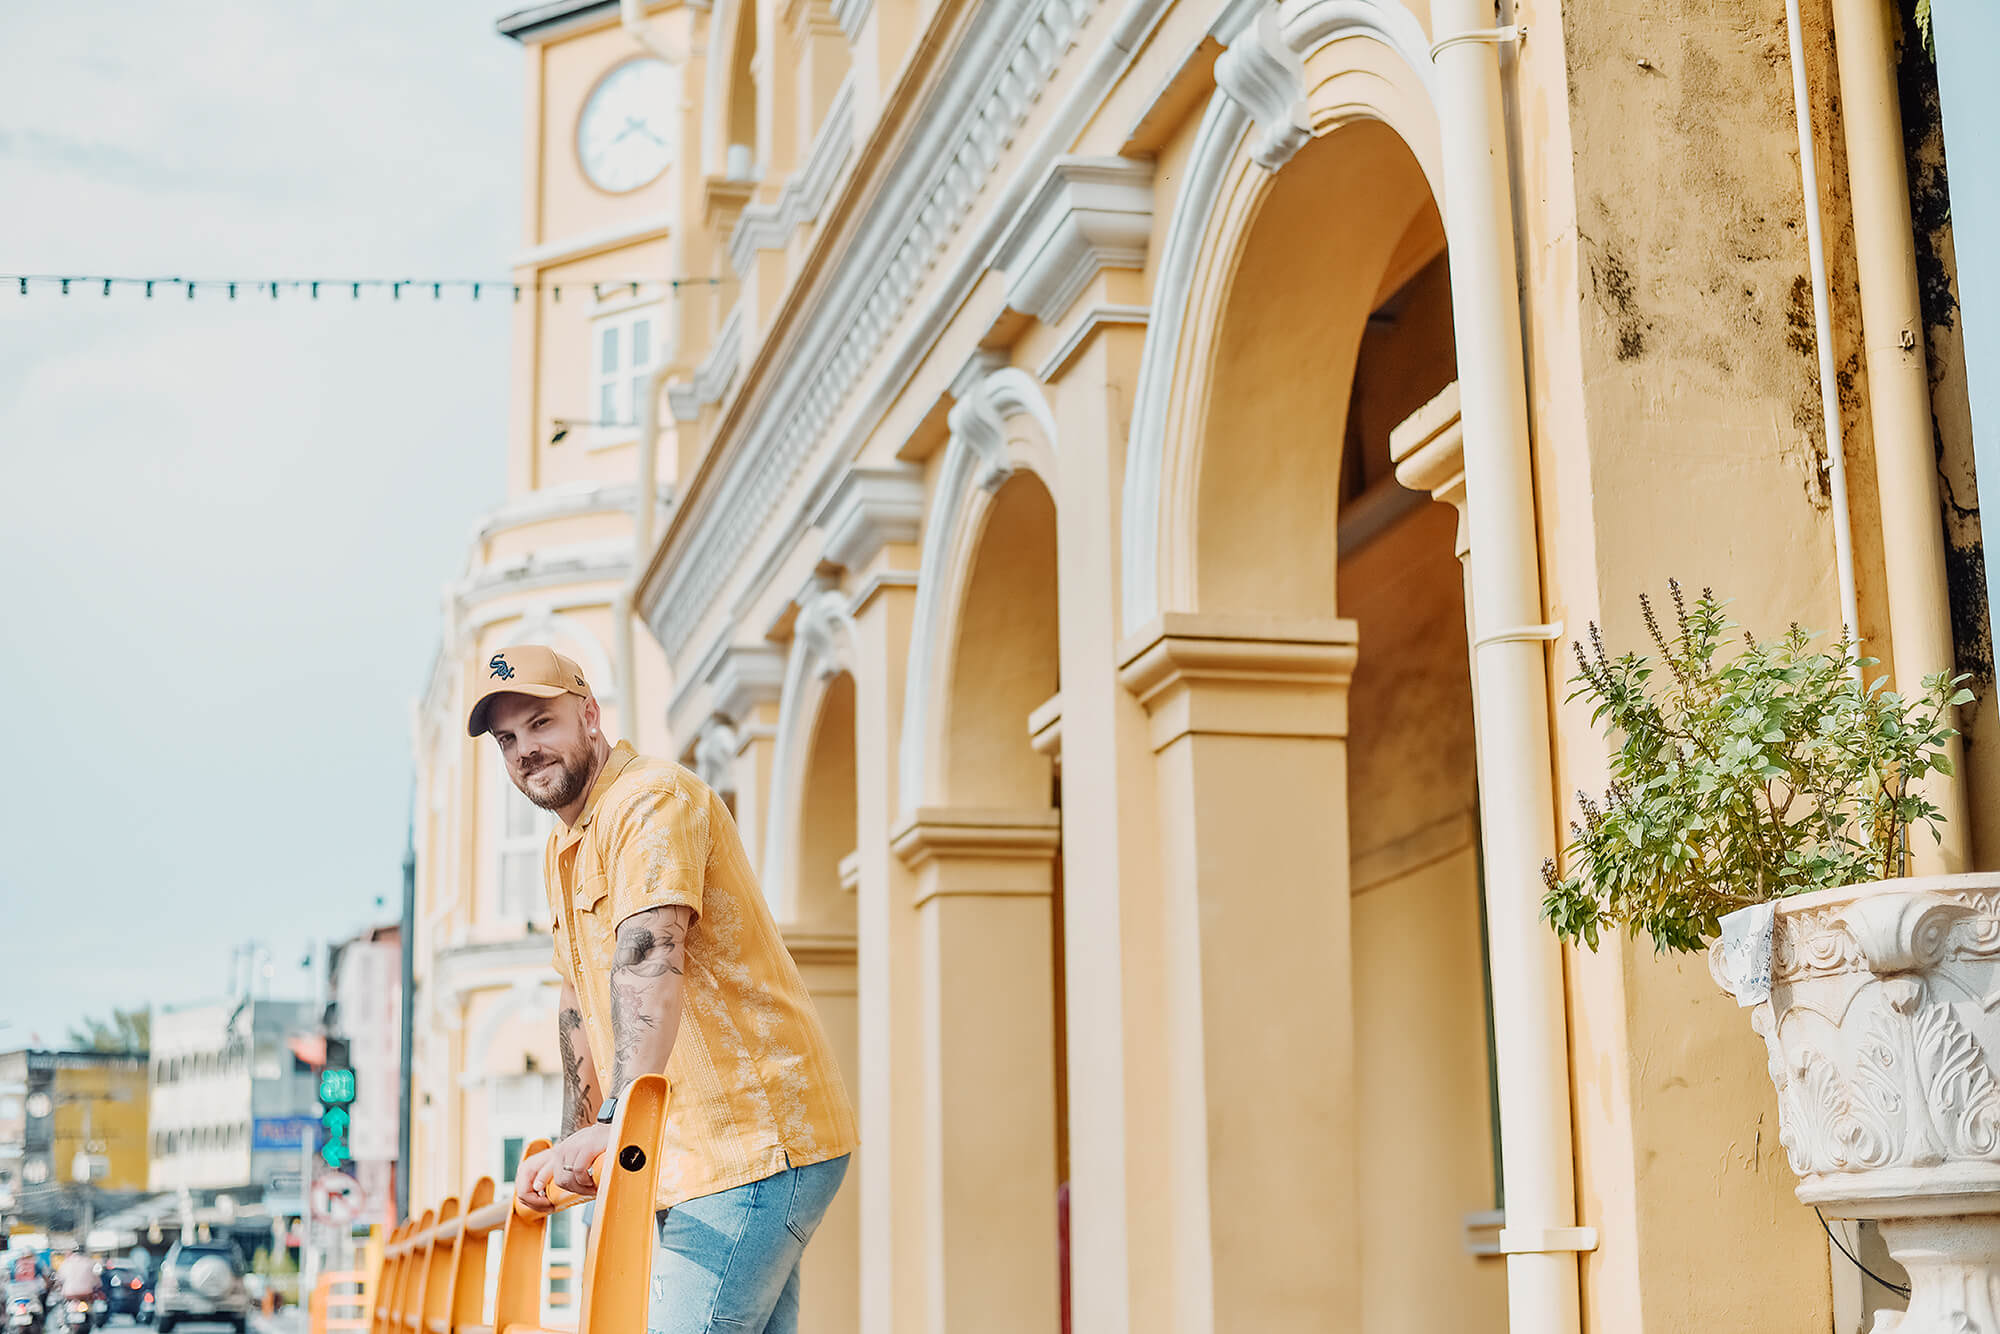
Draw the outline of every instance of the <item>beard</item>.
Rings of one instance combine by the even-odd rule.
[[[591,753],[587,748],[574,755],[559,754],[523,775],[517,785],[530,802],[543,809],[557,811],[571,804],[583,795],[589,772]]]

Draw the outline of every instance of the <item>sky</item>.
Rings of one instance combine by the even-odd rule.
[[[442,588],[462,569],[473,527],[503,496],[509,308],[504,301],[302,298],[84,291],[64,297],[0,282],[0,873],[0,1048],[58,1044],[84,1015],[227,995],[236,946],[262,946],[272,996],[307,996],[314,974],[299,963],[317,944],[398,915],[412,776],[411,716],[440,634]],[[64,2],[0,7],[0,272],[204,276],[505,276],[520,241],[522,54],[492,29],[505,0],[284,0],[281,4]]]

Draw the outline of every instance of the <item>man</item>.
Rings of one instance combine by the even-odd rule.
[[[562,1121],[555,1147],[521,1164],[521,1199],[545,1209],[550,1182],[584,1196],[596,1193],[588,1168],[607,1147],[618,1098],[640,1073],[664,1072],[671,1092],[659,1149],[658,1232],[648,1328],[654,1334],[688,1334],[716,1330],[793,1334],[798,1319],[801,1256],[840,1184],[857,1139],[855,1119],[819,1019],[756,882],[729,811],[714,792],[680,765],[647,757],[604,736],[599,706],[575,662],[542,646],[504,648],[475,670],[468,734],[491,734],[518,790],[562,821],[544,851],[556,970],[562,981],[556,1029],[564,1073]]]

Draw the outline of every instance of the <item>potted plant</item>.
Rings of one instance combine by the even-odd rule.
[[[1595,624],[1576,653],[1575,691],[1613,738],[1610,791],[1599,801],[1582,795],[1563,869],[1546,864],[1544,916],[1561,936],[1593,948],[1612,929],[1648,937],[1660,952],[1708,948],[1716,979],[1752,1012],[1779,1100],[1780,1140],[1799,1179],[1798,1198],[1839,1217],[1879,1219],[1886,1244],[1911,1275],[1911,1299],[1898,1334],[2000,1334],[2000,875],[1909,876],[1910,838],[1935,834],[1942,815],[1922,790],[1929,775],[1950,775],[1951,710],[1972,698],[1961,678],[1931,677],[1906,696],[1863,681],[1868,661],[1845,640],[1825,650],[1797,626],[1770,642],[1739,632],[1709,589],[1690,604],[1671,583],[1672,629],[1640,598],[1654,654],[1608,655]]]

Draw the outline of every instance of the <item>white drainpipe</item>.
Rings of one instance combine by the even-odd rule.
[[[1849,638],[1859,641],[1858,602],[1844,456],[1844,434],[1835,366],[1812,115],[1804,58],[1799,0],[1786,0],[1788,35],[1799,146],[1810,277],[1823,414],[1823,427],[1834,528],[1836,567],[1844,627]]]
[[[1896,11],[1890,0],[1836,0],[1832,8],[1851,199],[1888,600],[1894,685],[1904,695],[1917,693],[1923,676],[1953,670],[1954,656],[1929,389],[1891,23]],[[1928,778],[1925,792],[1944,814],[1941,845],[1924,836],[1909,840],[1913,874],[1970,870],[1970,835],[1965,787],[1959,778]],[[1962,750],[1956,740],[1947,749],[1955,774],[1963,774]]]
[[[1542,862],[1556,852],[1557,808],[1553,792],[1550,684],[1545,645],[1561,631],[1543,622],[1511,190],[1497,46],[1518,38],[1518,29],[1493,30],[1491,0],[1437,0],[1432,10],[1446,218],[1463,431],[1472,596],[1475,720],[1482,773],[1481,802],[1506,1221],[1500,1239],[1508,1264],[1509,1329],[1516,1334],[1575,1334],[1580,1325],[1578,1252],[1595,1248],[1595,1231],[1577,1227],[1563,965],[1558,939],[1540,918]]]

